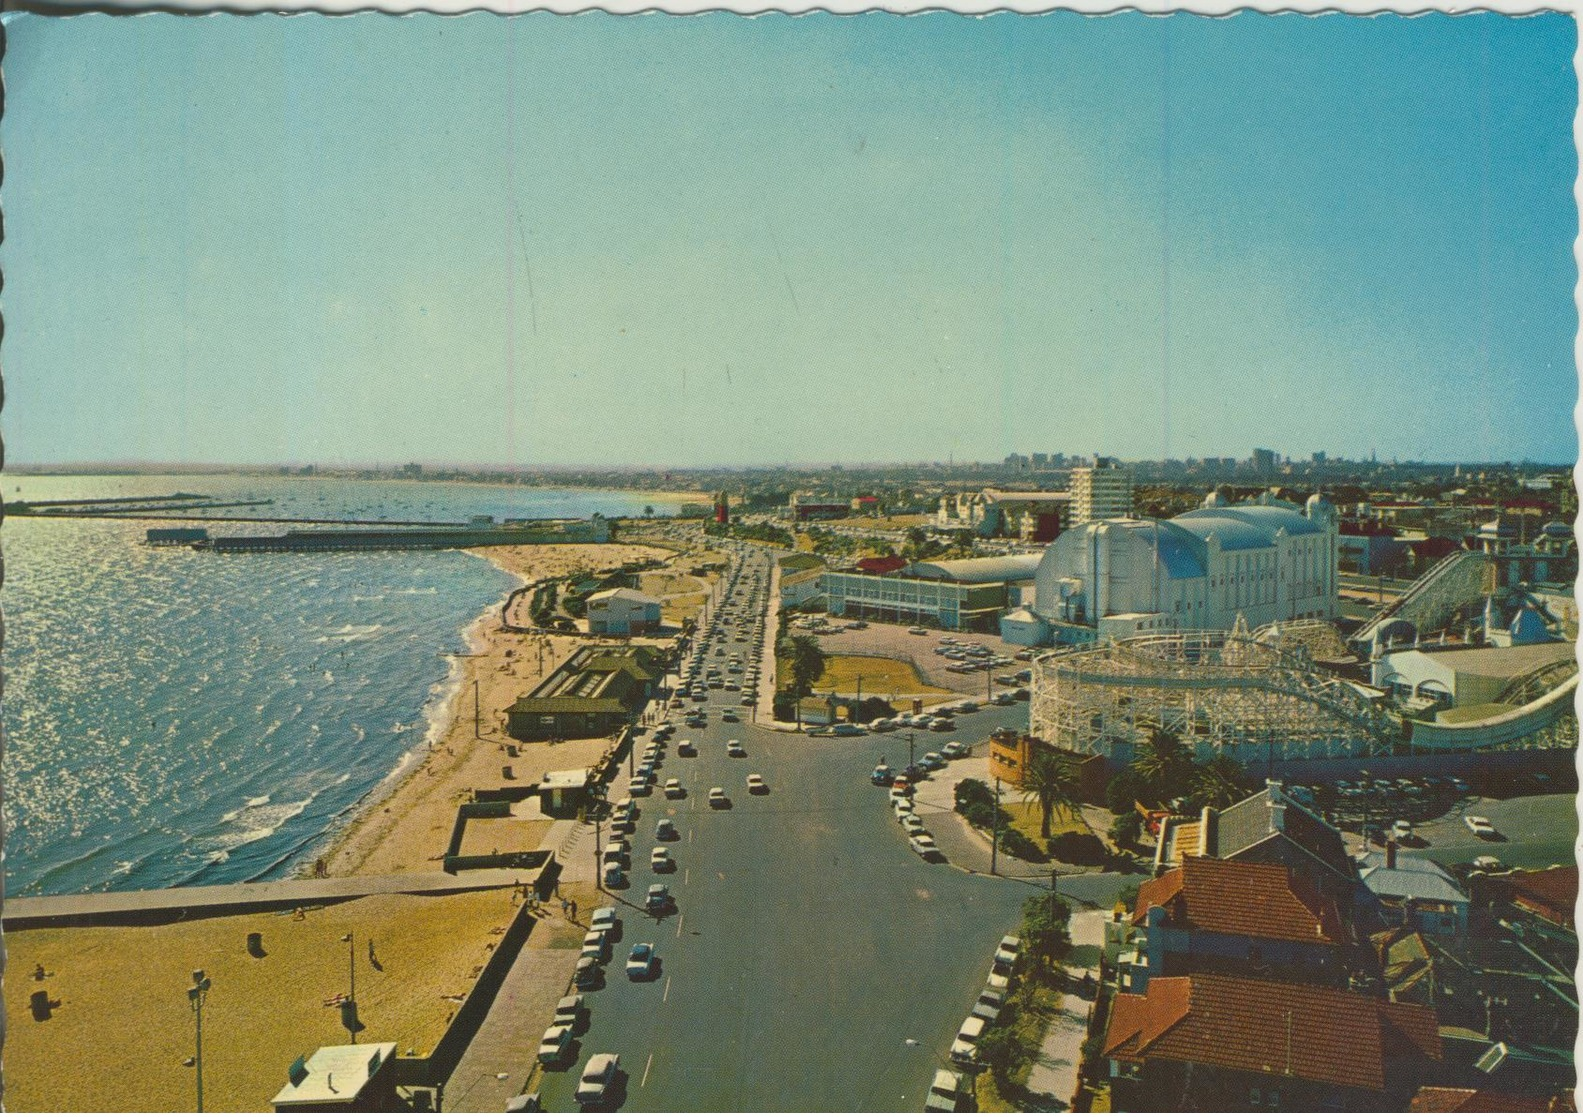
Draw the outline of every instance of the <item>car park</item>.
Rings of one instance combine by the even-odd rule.
[[[769,790],[768,786],[761,774],[754,773],[747,776],[746,783],[749,793],[755,795],[767,794]]]
[[[538,1049],[537,1060],[548,1068],[564,1065],[568,1060],[574,1040],[572,1027],[565,1025],[552,1025],[543,1035]]]
[[[585,1065],[574,1094],[574,1100],[583,1105],[593,1105],[605,1102],[613,1090],[619,1067],[619,1056],[615,1054],[601,1053],[591,1056]]]

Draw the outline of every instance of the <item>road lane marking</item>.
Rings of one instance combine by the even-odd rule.
[[[685,870],[684,871],[684,886],[689,882],[690,874],[690,868]]]
[[[671,983],[671,978],[668,976],[666,982],[662,996],[662,1003],[667,1002],[668,1000],[668,994]]]
[[[645,1087],[654,1056],[651,1052],[646,1062],[645,1069],[640,1085],[640,1089]]]
[[[683,922],[684,924],[685,915],[681,915],[678,919],[676,936],[681,937]]]

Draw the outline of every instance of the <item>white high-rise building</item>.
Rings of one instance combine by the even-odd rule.
[[[1124,519],[1130,517],[1132,510],[1132,471],[1129,467],[1111,458],[1097,457],[1092,467],[1079,467],[1073,470],[1070,483],[1072,523],[1078,524],[1107,519]]]

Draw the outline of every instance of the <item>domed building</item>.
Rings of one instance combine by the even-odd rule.
[[[1103,639],[1166,631],[1229,630],[1240,613],[1251,629],[1279,620],[1334,617],[1338,610],[1336,587],[1339,522],[1334,505],[1316,494],[1303,509],[1265,493],[1252,503],[1228,505],[1218,489],[1198,508],[1169,520],[1133,518],[1096,521],[1066,531],[1046,550],[1035,574],[1034,611],[1054,624],[1084,626]]]

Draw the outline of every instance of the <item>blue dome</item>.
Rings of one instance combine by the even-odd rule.
[[[1571,537],[1573,533],[1573,529],[1571,525],[1560,521],[1555,521],[1545,525],[1543,529],[1543,534],[1554,537]]]

